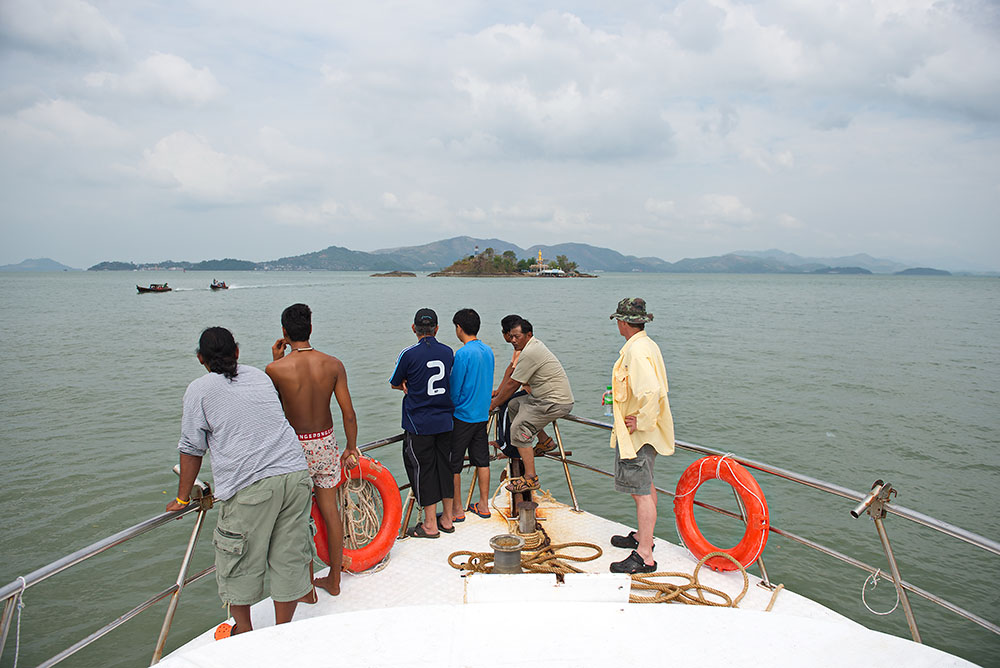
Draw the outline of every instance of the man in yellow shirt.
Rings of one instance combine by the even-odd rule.
[[[625,298],[619,302],[616,312],[609,317],[616,320],[619,332],[626,341],[613,368],[612,381],[614,426],[609,446],[616,450],[615,465],[615,490],[632,494],[637,510],[637,530],[625,536],[617,535],[611,538],[612,546],[633,549],[626,559],[611,564],[610,571],[622,573],[647,573],[656,571],[656,563],[653,559],[653,535],[657,514],[657,495],[653,482],[653,466],[657,455],[671,455],[674,450],[674,428],[668,400],[668,386],[664,363],[659,347],[644,332],[645,324],[654,318],[646,312],[646,302],[640,298]]]

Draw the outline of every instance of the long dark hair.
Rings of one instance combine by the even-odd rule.
[[[237,356],[238,346],[232,334],[228,329],[221,327],[210,327],[203,331],[200,338],[198,352],[211,372],[222,374],[230,381],[237,376]]]

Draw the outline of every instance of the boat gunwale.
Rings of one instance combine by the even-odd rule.
[[[4,602],[2,622],[0,626],[0,656],[2,656],[16,601],[26,589],[77,564],[147,532],[193,512],[201,512],[201,506],[193,506],[179,511],[162,513],[91,544],[0,587],[0,601]],[[695,454],[728,456],[747,467],[821,491],[856,501],[862,501],[867,495],[839,485],[704,446],[676,440],[675,446]],[[886,503],[884,508],[895,515],[940,532],[996,555],[1000,555],[1000,543],[970,531],[905,507]],[[54,656],[40,665],[53,665],[95,641],[153,605],[177,589],[175,584]],[[1000,626],[901,579],[901,587],[999,636]],[[847,555],[793,533],[771,526],[770,531],[872,574],[879,573],[878,569]],[[614,475],[588,464],[548,453],[544,456],[609,477]],[[610,431],[614,428],[610,424],[570,414],[563,420]],[[359,450],[366,452],[403,440],[404,433],[360,445]],[[743,520],[739,514],[695,500],[696,505],[735,519]],[[197,581],[215,570],[213,566],[187,579],[186,583]],[[674,492],[656,487],[657,491],[673,497]],[[400,491],[410,486],[402,485]]]

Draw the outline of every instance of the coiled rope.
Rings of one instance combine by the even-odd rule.
[[[381,523],[379,509],[381,498],[373,484],[362,477],[346,479],[339,489],[341,515],[345,549],[359,549],[372,542],[378,533]],[[389,561],[390,551],[379,564],[363,572],[363,576],[371,575],[385,568]],[[361,576],[361,574],[346,571],[356,576]]]
[[[723,552],[713,552],[700,559],[692,574],[680,572],[658,572],[646,574],[633,574],[629,602],[634,603],[677,603],[736,608],[749,589],[749,578],[744,568],[729,555]],[[604,552],[598,545],[582,542],[572,542],[555,545],[531,552],[522,553],[521,566],[523,571],[534,573],[579,573],[584,572],[569,562],[586,562],[599,558]],[[735,562],[743,576],[743,588],[735,599],[724,592],[700,583],[698,576],[700,570],[707,560],[719,555]],[[457,551],[448,556],[448,562],[453,568],[471,572],[492,573],[494,556],[492,552]],[[595,551],[591,556],[579,556],[567,553],[566,549],[576,547],[585,548]],[[783,585],[777,585],[765,610],[771,610]],[[677,578],[687,581],[680,584],[666,581],[662,578]],[[467,559],[462,563],[457,563],[455,559],[463,556]],[[706,594],[717,599],[706,598]]]

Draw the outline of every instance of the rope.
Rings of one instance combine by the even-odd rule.
[[[372,542],[378,533],[381,521],[379,509],[381,498],[376,488],[370,481],[360,478],[347,478],[339,490],[341,514],[345,549],[358,549]],[[359,577],[366,577],[378,572],[387,566],[389,559],[389,553],[375,566],[361,574],[348,572]]]
[[[525,542],[525,549],[534,550],[541,548],[549,539],[544,530],[536,523],[536,531],[527,534],[519,532],[519,521],[517,517],[512,518],[508,517],[505,512],[500,509],[496,502],[497,497],[504,488],[504,480],[501,480],[490,500],[490,506],[508,523],[508,532],[521,537]],[[555,500],[549,491],[536,490],[541,500]]]
[[[877,587],[878,579],[881,574],[880,569],[877,569],[875,573],[870,574],[863,584],[862,591],[862,601],[868,611],[876,615],[883,616],[891,614],[898,607],[900,600],[898,588],[896,591],[896,603],[891,609],[885,612],[878,612],[872,609],[868,604],[865,596],[868,583],[871,580],[873,590]]]
[[[16,668],[17,666],[19,656],[20,644],[21,617],[22,611],[25,606],[23,599],[23,595],[27,587],[26,579],[22,576],[18,576],[18,578],[22,584],[21,588],[17,594],[17,599],[16,606],[18,614],[15,639],[15,654],[12,668]]]
[[[646,574],[633,574],[629,603],[657,603],[674,602],[687,604],[737,608],[749,589],[749,577],[740,563],[725,552],[713,552],[702,558],[697,564],[692,574],[680,572],[658,572]],[[590,543],[573,542],[549,546],[544,549],[522,554],[521,565],[523,571],[535,573],[583,573],[581,569],[568,562],[587,562],[598,558],[604,553],[600,547]],[[707,560],[717,555],[735,562],[743,576],[743,588],[735,600],[724,592],[700,583],[698,576],[700,570]],[[490,552],[457,551],[448,556],[448,564],[458,570],[492,574],[494,555]],[[576,556],[562,551],[574,547],[581,547],[593,550],[594,554],[590,556]],[[771,610],[783,585],[777,585],[765,610]],[[681,578],[687,583],[677,584],[661,580],[665,578]],[[466,557],[465,563],[457,563],[456,558]],[[715,596],[718,600],[709,600],[705,595]],[[652,592],[647,595],[635,592]]]
[[[344,542],[347,549],[357,549],[371,542],[377,534],[380,526],[380,522],[378,502],[380,498],[372,483],[362,478],[348,478],[342,486],[340,493],[341,497],[341,511],[343,527]]]
[[[522,552],[521,565],[523,571],[537,573],[580,573],[585,572],[568,562],[586,562],[602,557],[603,551],[599,546],[582,542],[571,542],[557,545],[551,545],[545,548],[530,552]],[[485,573],[492,573],[493,552],[457,551],[448,556],[448,562],[454,569]],[[579,547],[593,550],[594,554],[587,556],[579,556],[560,551],[568,548]],[[455,557],[467,556],[465,563],[460,564],[456,563]]]

